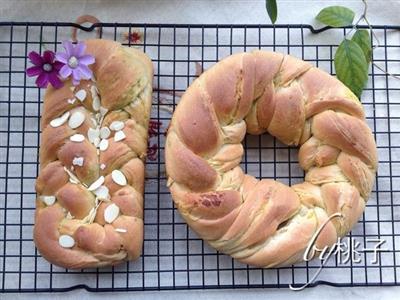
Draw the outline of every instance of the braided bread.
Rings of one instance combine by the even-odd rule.
[[[213,247],[245,263],[265,268],[292,264],[302,259],[309,243],[316,237],[315,246],[321,249],[332,244],[351,229],[362,213],[372,188],[377,167],[377,154],[376,145],[370,130],[366,123],[363,108],[356,96],[337,79],[303,61],[288,55],[272,52],[257,51],[232,55],[213,66],[192,83],[183,96],[173,115],[166,141],[166,166],[169,187],[175,204],[188,225]],[[254,135],[268,132],[287,145],[300,145],[299,163],[306,173],[304,182],[290,187],[271,179],[258,180],[244,173],[239,165],[244,151],[241,142],[247,132]],[[329,218],[336,213],[340,213],[342,218]]]
[[[37,195],[34,232],[34,241],[42,256],[52,263],[68,268],[98,267],[135,259],[140,255],[143,241],[143,214],[144,160],[147,148],[147,133],[151,106],[153,70],[151,60],[142,52],[133,48],[123,47],[118,43],[104,40],[86,40],[87,52],[95,57],[95,62],[91,67],[94,76],[93,80],[82,80],[78,86],[73,86],[71,80],[65,81],[63,87],[59,89],[49,87],[46,91],[44,102],[44,110],[41,122],[42,131],[40,153],[40,173],[36,182]]]

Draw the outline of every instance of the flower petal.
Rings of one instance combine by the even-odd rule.
[[[46,88],[48,84],[48,73],[44,72],[40,74],[36,80],[36,85],[40,88]]]
[[[63,85],[63,84],[59,78],[58,79],[57,72],[51,72],[48,76],[48,80],[53,87],[57,89],[62,87]]]
[[[40,54],[34,51],[31,51],[28,55],[28,56],[30,60],[34,65],[41,66],[43,63],[43,58],[39,55]]]
[[[74,55],[78,58],[79,58],[84,55],[85,49],[86,51],[86,46],[84,42],[78,42],[74,48],[74,52],[73,55]]]
[[[64,65],[64,63],[57,61],[56,60],[53,64],[53,66],[54,70],[59,71]]]
[[[79,58],[79,62],[80,64],[89,65],[94,63],[95,62],[95,58],[91,55],[84,55]]]
[[[69,40],[68,42],[67,40],[62,42],[64,49],[65,47],[66,53],[68,57],[74,55],[74,49],[73,45]]]
[[[72,70],[68,65],[64,65],[59,71],[60,76],[65,79],[69,76],[71,75],[72,71]]]
[[[79,85],[80,81],[81,80],[76,80],[74,78],[72,82],[74,86],[75,86]]]
[[[78,85],[81,79],[81,74],[79,69],[77,68],[73,69],[72,70],[72,82],[74,86]]]
[[[81,73],[79,69],[77,68],[73,69],[72,70],[72,75],[73,79],[78,80],[78,82],[81,78]]]
[[[44,51],[43,55],[43,59],[44,63],[47,63],[52,64],[54,60],[54,56],[55,56],[53,51],[47,50],[45,51]]]
[[[77,68],[80,72],[82,76],[80,77],[86,79],[90,79],[92,76],[92,71],[85,65],[80,64]]]
[[[68,62],[69,56],[67,53],[61,52],[57,52],[55,55],[57,61],[61,62],[65,64],[69,63]]]
[[[30,77],[36,76],[42,73],[43,71],[42,67],[40,66],[35,66],[28,68],[26,71],[27,76]]]

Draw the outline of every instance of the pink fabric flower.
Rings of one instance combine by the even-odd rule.
[[[31,77],[38,76],[35,83],[40,88],[46,88],[49,82],[54,88],[59,88],[63,86],[63,84],[59,78],[58,73],[64,64],[58,61],[55,61],[55,55],[53,51],[45,50],[42,57],[38,52],[33,51],[28,54],[28,57],[34,66],[27,69],[26,72],[27,76]]]
[[[157,144],[154,144],[150,145],[152,146],[148,145],[147,154],[147,158],[151,161],[155,161],[157,160],[158,146]]]
[[[162,122],[160,121],[155,120],[151,120],[150,119],[148,132],[149,138],[155,137],[159,135],[160,127],[162,126]]]
[[[86,49],[86,45],[82,42],[77,43],[75,46],[69,41],[63,41],[63,47],[65,48],[65,52],[56,52],[56,59],[65,65],[60,69],[59,73],[61,77],[65,79],[72,75],[72,79],[73,85],[78,85],[81,79],[92,79],[92,72],[89,68],[88,65],[92,64],[96,61],[92,55],[84,54]]]
[[[126,40],[134,44],[140,43],[142,40],[143,35],[140,31],[136,30],[132,31],[134,32],[128,33],[130,32],[125,32],[123,36],[124,36],[125,40]]]

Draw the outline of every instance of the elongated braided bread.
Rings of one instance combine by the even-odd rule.
[[[232,55],[213,66],[192,83],[183,96],[173,116],[166,140],[166,166],[168,177],[168,185],[178,209],[190,227],[212,246],[244,263],[262,267],[271,267],[291,264],[300,260],[313,235],[323,223],[327,222],[314,244],[319,248],[333,244],[339,236],[345,235],[357,221],[361,214],[373,185],[377,164],[377,154],[375,142],[365,119],[363,108],[356,96],[337,79],[303,61],[290,56],[272,52],[256,51]],[[239,165],[243,154],[242,140],[247,132],[253,134],[268,132],[287,145],[301,145],[299,152],[300,166],[306,171],[305,182],[290,187],[270,179],[257,180],[252,176],[243,173]],[[342,213],[343,218],[329,218],[333,213]]]
[[[99,267],[137,258],[141,253],[143,238],[143,210],[144,162],[147,146],[147,134],[151,105],[153,68],[150,59],[142,52],[133,48],[123,47],[118,43],[104,40],[86,40],[87,52],[95,57],[95,63],[91,66],[94,76],[94,80],[82,80],[78,86],[74,87],[69,79],[61,89],[48,88],[45,95],[44,108],[41,124],[43,130],[40,151],[40,173],[36,183],[37,195],[34,234],[35,244],[42,255],[49,261],[57,265],[68,268]]]

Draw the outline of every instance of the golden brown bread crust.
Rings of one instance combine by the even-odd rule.
[[[151,60],[141,51],[131,48],[123,47],[119,43],[105,40],[86,40],[87,52],[95,57],[95,62],[91,67],[94,76],[94,80],[83,80],[74,88],[69,79],[61,89],[48,88],[45,95],[43,113],[41,122],[42,136],[40,151],[40,173],[36,182],[37,195],[34,234],[34,241],[42,256],[52,263],[67,268],[76,268],[97,267],[116,264],[126,260],[133,260],[140,256],[143,240],[143,216],[144,160],[147,148],[147,134],[151,104],[153,68]],[[91,134],[98,129],[108,127],[101,140],[109,146],[99,149],[100,138],[96,141]],[[77,112],[82,113],[84,117],[82,124],[75,128],[69,124],[72,115]],[[52,126],[50,122],[67,112],[71,113],[68,120],[59,126]],[[112,175],[113,170],[119,170],[126,182],[116,182]],[[105,180],[97,189],[91,189],[91,185],[101,177]],[[123,129],[112,130],[114,121],[123,121]],[[82,102],[77,96],[78,91],[86,96]],[[78,134],[82,135],[81,140],[70,140]],[[116,135],[122,135],[122,139],[116,139]],[[100,99],[100,106],[95,102]],[[98,132],[93,135],[100,137]]]
[[[166,143],[166,166],[169,186],[175,203],[188,224],[213,247],[246,263],[262,267],[270,267],[291,264],[301,260],[308,244],[321,225],[327,223],[316,240],[316,246],[320,249],[335,242],[338,236],[344,236],[357,221],[363,211],[374,181],[377,164],[376,144],[365,120],[363,107],[354,94],[337,79],[303,61],[290,56],[272,52],[256,51],[251,53],[235,54],[223,60],[205,72],[187,89],[175,111],[168,132]],[[243,154],[242,141],[246,132],[253,134],[269,133],[288,145],[300,145],[299,158],[300,166],[306,171],[305,182],[289,187],[273,180],[265,179],[258,181],[254,177],[244,174],[239,165]],[[329,220],[330,215],[340,212],[344,217]]]

